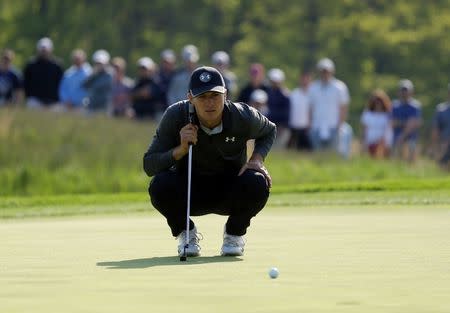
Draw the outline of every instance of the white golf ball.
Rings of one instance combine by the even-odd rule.
[[[270,267],[269,273],[268,273],[270,277],[270,278],[274,279],[278,277],[279,273],[278,269],[276,267],[272,267],[271,269]]]

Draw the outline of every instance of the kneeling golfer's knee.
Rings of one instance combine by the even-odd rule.
[[[269,189],[267,181],[263,174],[256,171],[248,170],[242,175],[241,190],[248,197],[255,199],[267,199],[269,195]]]
[[[176,197],[175,194],[177,188],[176,185],[175,177],[167,173],[161,173],[154,176],[149,186],[148,190],[151,200],[152,204],[158,209],[165,206],[169,203],[174,201]]]
[[[159,175],[157,175],[152,178],[152,179],[149,186],[148,191],[150,197],[152,202],[159,202],[159,195],[163,195],[164,193],[164,184],[162,180]]]

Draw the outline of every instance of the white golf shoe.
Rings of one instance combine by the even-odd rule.
[[[244,252],[245,241],[243,236],[238,236],[227,234],[225,230],[224,229],[223,242],[223,243],[221,251],[221,255],[224,256],[241,256],[245,253]]]
[[[195,257],[200,255],[200,252],[201,248],[199,245],[199,241],[203,238],[201,234],[196,232],[198,231],[197,230],[195,226],[193,229],[189,231],[189,240],[188,245],[186,248],[186,256],[191,257]],[[176,237],[179,241],[178,249],[178,253],[179,257],[184,256],[184,252],[186,243],[186,230],[184,230]]]

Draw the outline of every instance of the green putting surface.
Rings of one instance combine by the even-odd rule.
[[[181,263],[176,255],[177,241],[172,238],[164,220],[158,214],[139,214],[128,216],[101,216],[0,221],[0,313],[29,312],[37,313],[64,312],[199,312],[363,312],[450,313],[450,210],[442,207],[416,207],[410,212],[407,206],[397,206],[397,210],[390,210],[388,205],[369,206],[360,211],[342,206],[335,206],[330,210],[312,207],[309,211],[272,207],[257,216],[248,232],[245,257],[219,257],[219,253],[225,217],[211,215],[193,218],[204,238],[201,242],[202,256]],[[278,267],[280,274],[277,279],[270,279],[267,272],[272,265]]]

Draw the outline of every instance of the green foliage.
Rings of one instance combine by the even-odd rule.
[[[2,108],[0,114],[0,195],[48,195],[92,193],[145,192],[149,179],[142,170],[142,158],[154,134],[155,125],[151,123],[108,118],[104,116],[85,116],[47,111],[11,110]],[[335,190],[383,190],[440,189],[450,188],[450,182],[445,173],[441,173],[435,163],[421,158],[414,166],[395,161],[376,161],[363,157],[356,156],[351,160],[344,160],[332,155],[320,154],[307,155],[288,151],[273,151],[266,160],[266,164],[270,171],[274,182],[273,192],[311,192]]]
[[[392,98],[396,96],[396,84],[398,79],[406,77],[412,79],[416,86],[417,96],[426,106],[433,106],[446,97],[445,87],[449,80],[450,64],[450,3],[446,1],[428,1],[425,6],[424,1],[351,0],[330,2],[325,0],[288,1],[261,0],[221,1],[201,0],[183,1],[179,0],[137,1],[65,1],[49,0],[21,1],[3,0],[0,4],[0,21],[2,28],[0,35],[0,47],[9,46],[17,51],[17,63],[20,67],[34,52],[36,40],[45,35],[50,36],[55,42],[56,54],[65,60],[65,65],[69,64],[70,50],[80,46],[90,53],[99,48],[106,48],[114,55],[121,55],[130,61],[129,74],[134,75],[134,63],[141,55],[148,55],[157,60],[161,50],[168,47],[179,51],[184,44],[191,43],[198,45],[201,53],[201,63],[207,64],[212,51],[222,49],[231,52],[233,70],[241,77],[240,84],[246,83],[248,62],[262,62],[268,67],[279,67],[286,72],[288,87],[296,86],[298,71],[313,67],[319,57],[328,56],[334,59],[337,65],[337,76],[347,82],[352,96],[352,120],[356,122],[369,92],[378,87],[388,90]],[[426,112],[427,119],[432,112],[428,108]]]

